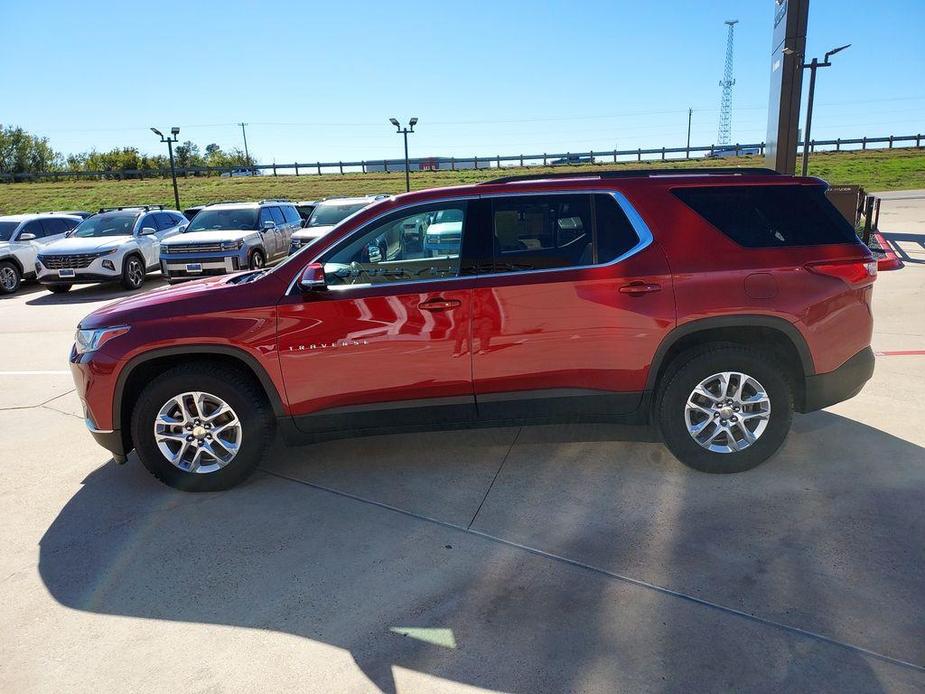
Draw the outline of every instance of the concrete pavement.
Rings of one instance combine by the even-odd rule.
[[[535,427],[386,436],[328,442],[296,449],[274,448],[262,471],[242,487],[221,494],[183,495],[159,484],[134,460],[117,468],[85,432],[64,360],[78,319],[117,294],[86,287],[59,298],[30,288],[0,302],[0,515],[0,690],[5,691],[467,691],[921,691],[925,684],[925,440],[923,424],[925,356],[881,356],[874,378],[859,397],[823,412],[796,417],[792,434],[776,459],[744,475],[708,476],[681,467],[645,430],[592,426]],[[925,350],[925,255],[915,247],[925,240],[925,194],[883,201],[881,230],[908,236],[906,268],[880,276],[875,292],[876,351]]]

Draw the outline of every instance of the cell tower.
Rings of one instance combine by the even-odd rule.
[[[728,27],[724,72],[723,78],[719,83],[722,89],[718,136],[717,145],[729,145],[731,140],[732,120],[732,88],[735,83],[733,76],[733,61],[734,27],[738,20],[728,20],[724,22]]]

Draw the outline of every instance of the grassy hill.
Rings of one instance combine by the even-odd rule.
[[[181,206],[228,200],[280,197],[296,200],[321,198],[328,196],[373,193],[396,193],[404,191],[404,173],[357,173],[344,175],[264,176],[249,178],[190,177],[178,179]],[[174,205],[170,179],[146,179],[125,181],[72,180],[59,182],[0,184],[0,212],[7,214],[22,212],[61,209],[79,209],[94,210],[101,207],[138,203]],[[821,177],[833,184],[859,184],[869,191],[925,188],[925,149],[897,149],[814,154],[810,162],[810,175]],[[739,159],[600,164],[565,167],[541,167],[490,169],[411,173],[412,190],[472,183],[502,175],[609,169],[714,166],[763,166],[763,160],[755,157],[743,157]]]

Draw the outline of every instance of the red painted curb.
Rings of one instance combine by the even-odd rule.
[[[904,265],[897,255],[879,232],[873,232],[873,236],[877,241],[880,247],[884,252],[884,256],[878,259],[878,271],[894,270],[901,269]]]

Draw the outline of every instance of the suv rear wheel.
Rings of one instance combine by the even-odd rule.
[[[122,277],[121,283],[125,289],[132,290],[138,289],[144,284],[146,271],[145,266],[141,258],[136,255],[130,255],[124,261]]]
[[[712,473],[741,472],[755,467],[771,457],[782,445],[790,428],[793,409],[792,388],[782,368],[763,352],[736,345],[715,345],[681,355],[666,377],[656,403],[656,417],[667,447],[682,463],[700,471]]]
[[[269,442],[272,429],[272,416],[264,394],[252,380],[238,370],[193,363],[173,368],[156,377],[140,394],[132,415],[132,438],[141,462],[156,477],[172,487],[186,491],[216,491],[232,487],[248,477],[256,468]]]

